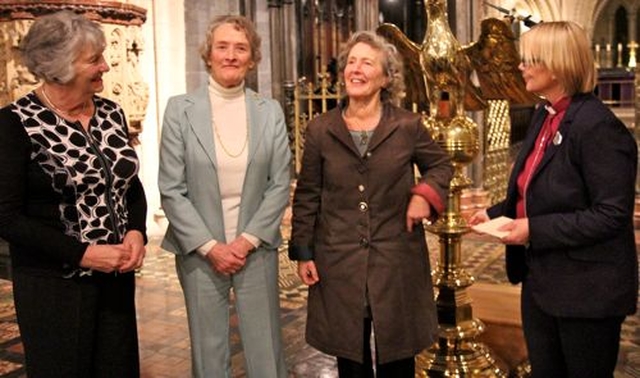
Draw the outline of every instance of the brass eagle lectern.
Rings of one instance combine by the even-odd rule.
[[[461,264],[461,237],[470,230],[465,220],[461,215],[460,200],[461,191],[471,185],[471,181],[465,174],[464,168],[473,161],[479,150],[479,136],[477,124],[465,114],[465,110],[481,110],[487,106],[487,101],[493,96],[483,97],[481,90],[470,83],[474,54],[477,50],[462,47],[452,33],[448,23],[445,0],[425,0],[425,9],[427,16],[427,29],[422,46],[411,42],[397,27],[387,24],[381,25],[377,31],[395,45],[404,57],[407,71],[407,83],[408,91],[406,101],[420,108],[428,107],[424,122],[434,138],[451,156],[455,170],[447,200],[446,210],[437,222],[426,226],[427,230],[439,236],[440,253],[438,262],[432,273],[435,287],[439,327],[438,341],[430,348],[418,356],[417,364],[423,376],[434,377],[504,377],[508,376],[496,364],[488,347],[476,341],[476,337],[484,331],[484,324],[473,316],[471,302],[466,289],[474,283],[474,278],[464,270]],[[442,93],[447,93],[452,114],[441,114],[439,105],[443,99]],[[523,94],[516,92],[517,85],[502,92],[506,99]],[[422,84],[422,90],[410,90]],[[526,101],[532,99],[525,94]]]

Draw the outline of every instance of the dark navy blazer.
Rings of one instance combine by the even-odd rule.
[[[638,290],[638,267],[634,236],[633,219],[637,162],[637,149],[634,137],[620,120],[593,94],[578,94],[573,97],[554,139],[548,146],[531,179],[526,195],[526,211],[529,222],[530,239],[526,246],[507,246],[506,257],[507,274],[512,283],[526,282],[538,304],[547,312],[555,316],[584,317],[620,316],[635,313]],[[508,186],[506,199],[487,210],[491,218],[503,215],[515,218],[518,195],[516,181],[534,144],[548,111],[541,105],[534,113],[532,123],[513,168]]]

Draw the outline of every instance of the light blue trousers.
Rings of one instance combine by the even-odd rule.
[[[246,370],[249,378],[286,378],[287,374],[282,343],[278,289],[278,251],[259,249],[250,255],[244,268],[235,275],[225,276],[214,272],[208,262],[197,253],[176,256],[176,268],[185,298],[189,324],[192,358],[192,375],[196,378],[231,378],[229,324],[230,295],[232,288],[235,298],[235,305],[239,320],[239,329],[244,351]]]

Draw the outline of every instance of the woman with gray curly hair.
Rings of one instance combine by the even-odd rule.
[[[103,90],[102,76],[110,69],[104,58],[105,37],[99,25],[70,11],[63,11],[38,18],[21,41],[20,48],[24,65],[42,82],[38,87],[0,110],[0,236],[10,244],[13,291],[17,318],[25,353],[27,376],[32,377],[140,377],[135,301],[135,269],[141,266],[145,253],[146,200],[137,174],[139,165],[135,150],[128,144],[127,125],[123,110],[119,105],[95,94]]]
[[[415,355],[436,341],[438,324],[424,230],[421,226],[423,219],[433,220],[443,211],[453,171],[449,156],[430,136],[419,115],[397,107],[392,102],[400,98],[403,86],[402,63],[395,48],[381,37],[366,31],[353,34],[338,60],[339,74],[344,83],[347,97],[341,105],[311,121],[307,128],[302,167],[295,190],[289,258],[298,261],[298,275],[309,288],[306,341],[322,352],[337,356],[339,377],[373,377],[374,364],[377,377],[414,377]],[[375,345],[375,364],[369,342],[373,330]],[[414,166],[420,171],[421,177],[417,184],[414,177]]]

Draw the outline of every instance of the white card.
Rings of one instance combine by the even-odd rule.
[[[483,223],[472,226],[471,227],[475,232],[491,235],[499,238],[503,238],[504,236],[508,235],[510,231],[500,231],[498,230],[500,227],[513,221],[514,220],[510,218],[505,216],[501,216]]]

